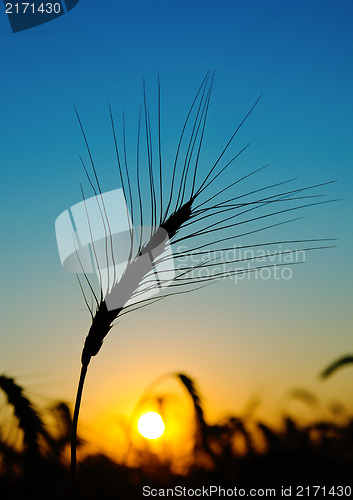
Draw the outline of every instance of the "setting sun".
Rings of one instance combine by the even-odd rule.
[[[138,422],[138,430],[142,436],[148,439],[156,439],[162,436],[165,429],[165,425],[161,417],[158,413],[150,411],[141,416]]]

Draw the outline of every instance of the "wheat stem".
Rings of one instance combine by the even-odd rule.
[[[82,395],[84,383],[89,363],[83,363],[81,367],[80,377],[77,391],[74,412],[72,427],[71,446],[71,474],[70,472],[71,480],[71,499],[75,498],[76,482],[76,458],[77,436],[77,430],[79,413]]]

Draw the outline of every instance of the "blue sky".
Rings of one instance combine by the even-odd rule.
[[[128,403],[135,401],[146,381],[171,368],[183,369],[206,381],[210,376],[209,356],[216,351],[214,387],[240,375],[248,381],[237,396],[239,406],[253,390],[268,391],[281,378],[279,392],[295,382],[316,386],[314,380],[318,371],[335,357],[353,350],[350,334],[351,316],[352,179],[353,37],[352,28],[353,6],[351,1],[256,0],[238,1],[107,1],[83,0],[67,15],[39,27],[13,34],[2,7],[0,22],[1,91],[0,95],[2,250],[2,319],[0,370],[14,376],[40,371],[48,373],[47,393],[53,397],[73,398],[82,342],[89,323],[74,277],[62,270],[56,249],[54,222],[59,213],[80,200],[79,182],[85,178],[77,155],[85,151],[73,107],[78,107],[94,152],[103,186],[118,187],[107,104],[110,100],[118,122],[125,111],[133,145],[144,76],[151,102],[156,104],[156,81],[158,71],[161,77],[165,148],[174,143],[196,90],[208,68],[217,70],[207,127],[204,166],[207,170],[207,154],[216,157],[236,126],[262,91],[263,97],[240,132],[234,149],[252,142],[241,163],[243,171],[270,163],[271,169],[254,181],[256,185],[298,176],[301,186],[336,179],[340,182],[324,190],[331,198],[343,198],[339,203],[314,209],[293,230],[298,237],[339,237],[338,248],[315,255],[288,283],[242,283],[233,294],[234,285],[222,284],[183,303],[181,297],[122,323],[123,335],[111,332],[110,348],[99,354],[104,360],[96,362],[96,381],[87,389],[89,402],[111,400],[112,392],[107,389],[104,397],[98,386],[104,373],[136,381]],[[338,392],[345,399],[350,375],[342,374],[338,381],[328,382],[326,398]],[[178,326],[168,327],[168,317],[178,307],[182,307]],[[139,330],[149,317],[148,348],[143,333],[129,334]],[[135,380],[131,359],[135,359],[144,379]],[[213,306],[217,318],[206,318],[204,303]],[[186,354],[183,344],[190,341],[194,355]],[[261,366],[262,377],[253,374],[256,366]],[[292,229],[285,228],[281,234],[288,238]],[[158,330],[158,317],[163,325],[163,335]],[[221,331],[215,345],[214,329]],[[120,369],[113,371],[118,359]]]

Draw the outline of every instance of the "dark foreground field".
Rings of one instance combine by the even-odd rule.
[[[138,466],[130,467],[115,463],[104,455],[88,455],[78,465],[76,499],[132,499],[160,497],[229,497],[250,496],[259,497],[269,496],[320,497],[340,497],[347,498],[353,494],[350,488],[353,484],[353,419],[347,415],[338,419],[333,416],[331,421],[322,421],[302,427],[289,417],[283,417],[281,428],[273,429],[251,417],[230,417],[216,425],[208,425],[205,420],[200,400],[192,380],[186,377],[184,382],[189,388],[189,392],[194,404],[195,416],[194,448],[187,471],[182,475],[173,474],[173,464],[149,452],[133,450]],[[70,438],[71,417],[68,407],[62,403],[51,408],[51,415],[55,417],[55,427],[49,432],[43,423],[44,413],[36,410],[23,391],[12,379],[1,376],[1,387],[7,398],[3,403],[12,413],[12,422],[17,423],[17,429],[9,429],[8,421],[2,425],[0,444],[0,500],[16,500],[20,499],[53,500],[70,498],[69,486],[70,482],[67,455]],[[11,444],[11,435],[21,442],[18,448]]]

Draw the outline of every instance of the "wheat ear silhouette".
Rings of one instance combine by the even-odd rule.
[[[240,177],[236,172],[235,162],[250,144],[244,146],[234,154],[230,154],[236,135],[259,101],[261,95],[236,127],[215,161],[200,159],[214,78],[214,73],[208,72],[204,78],[189,109],[178,140],[171,175],[165,170],[162,149],[161,88],[158,76],[158,93],[156,119],[156,133],[152,134],[152,119],[146,96],[145,82],[143,86],[143,99],[138,117],[136,151],[132,161],[127,152],[125,119],[123,115],[120,142],[118,136],[110,103],[109,114],[119,179],[129,215],[129,252],[123,270],[119,276],[117,263],[119,248],[111,229],[113,221],[106,204],[87,137],[79,115],[76,111],[89,159],[89,168],[81,157],[82,164],[96,201],[105,235],[103,252],[106,263],[102,265],[97,242],[94,241],[92,223],[86,206],[87,223],[91,232],[91,253],[98,272],[99,290],[96,294],[81,262],[84,279],[95,305],[90,305],[82,281],[78,276],[81,290],[92,319],[92,323],[84,343],[81,359],[81,370],[74,411],[71,450],[71,489],[74,496],[76,467],[76,434],[83,387],[89,363],[102,347],[103,341],[118,317],[170,296],[188,292],[205,286],[218,280],[284,264],[274,264],[272,259],[276,257],[275,245],[287,246],[281,254],[292,253],[290,246],[306,251],[330,247],[327,239],[300,239],[257,242],[243,246],[242,249],[265,248],[271,264],[257,265],[256,256],[224,258],[228,251],[234,250],[234,242],[297,220],[302,217],[291,217],[292,212],[333,201],[320,199],[324,195],[314,194],[317,188],[328,185],[333,181],[287,190],[284,185],[296,180],[291,179],[241,191],[241,186],[269,165],[261,166]],[[83,203],[88,203],[81,185]],[[142,156],[142,141],[145,150]],[[114,217],[127,216],[121,213]]]

